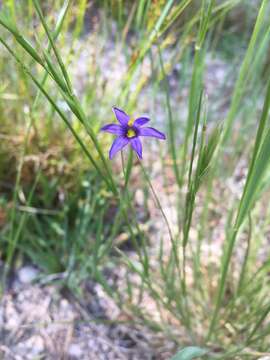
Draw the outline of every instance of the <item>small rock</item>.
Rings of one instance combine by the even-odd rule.
[[[33,336],[24,341],[21,342],[17,344],[17,351],[26,355],[26,354],[28,355],[24,358],[31,359],[35,356],[37,356],[41,354],[45,349],[44,342],[41,336],[37,335],[33,335]]]
[[[81,358],[81,357],[83,354],[83,352],[80,346],[81,345],[75,344],[71,344],[68,351],[69,355],[77,358]]]
[[[145,200],[144,192],[140,189],[138,189],[135,194],[135,198],[138,205],[139,206],[144,206],[144,198]]]
[[[24,284],[26,284],[30,283],[36,278],[38,274],[38,270],[35,268],[31,266],[23,266],[18,272],[18,277],[20,282]]]

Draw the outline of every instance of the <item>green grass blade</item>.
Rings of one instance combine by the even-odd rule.
[[[270,162],[270,128],[264,137],[263,133],[270,105],[270,81],[269,81],[263,109],[258,129],[255,144],[254,153],[250,164],[245,186],[238,209],[235,223],[230,232],[229,237],[227,240],[227,244],[222,262],[221,273],[216,303],[214,313],[211,321],[208,335],[208,339],[210,338],[214,330],[224,294],[227,276],[230,262],[237,235],[241,226],[246,218],[250,210],[253,205],[262,182],[265,173],[269,166],[267,166]]]
[[[33,0],[34,5],[40,19],[48,38],[57,60],[60,67],[67,86],[70,93],[72,93],[72,85],[65,67],[63,61],[57,48],[54,41],[53,36],[50,31],[47,25],[41,8],[39,2],[39,0]]]
[[[161,50],[159,44],[158,46],[159,58],[162,75],[166,82],[165,92],[166,96],[166,105],[168,114],[169,126],[169,139],[170,149],[173,161],[173,167],[175,175],[176,180],[180,188],[181,183],[180,179],[180,175],[178,166],[178,162],[176,148],[175,136],[176,132],[174,128],[174,124],[171,106],[170,99],[170,93],[169,84],[168,80],[166,76]]]
[[[222,142],[226,142],[230,135],[232,127],[233,121],[238,110],[238,107],[243,94],[244,88],[245,90],[246,75],[250,69],[253,59],[254,59],[256,47],[259,35],[262,29],[267,11],[268,0],[263,0],[258,14],[254,28],[245,57],[242,64],[240,69],[239,76],[235,85],[231,103],[230,109],[226,118],[225,123],[223,137]]]

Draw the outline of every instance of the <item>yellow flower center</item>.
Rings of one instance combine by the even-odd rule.
[[[128,129],[126,136],[129,138],[135,137],[136,135],[135,131],[132,129]]]

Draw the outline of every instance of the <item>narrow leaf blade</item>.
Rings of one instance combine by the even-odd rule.
[[[181,350],[176,354],[173,356],[171,360],[191,360],[207,354],[208,350],[207,349],[191,346],[189,347],[187,347]]]

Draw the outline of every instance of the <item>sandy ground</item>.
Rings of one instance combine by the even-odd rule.
[[[58,285],[41,285],[40,282],[35,282],[39,275],[38,270],[29,265],[20,269],[15,276],[9,289],[2,298],[0,305],[0,358],[4,360],[49,359],[54,360],[59,359],[128,360],[169,359],[174,350],[175,345],[167,341],[160,335],[138,326],[119,323],[115,322],[121,317],[121,313],[109,298],[99,298],[99,286],[94,284],[89,285],[91,292],[87,298],[87,306],[82,306],[70,292],[60,291]]]

